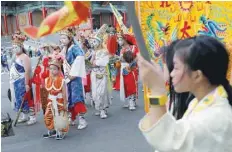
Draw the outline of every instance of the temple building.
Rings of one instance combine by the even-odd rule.
[[[39,26],[44,18],[53,12],[61,8],[64,4],[64,2],[58,1],[2,1],[1,4],[1,36],[6,36],[10,35],[20,28],[20,27],[29,26],[27,25]],[[88,28],[98,29],[103,24],[109,24],[115,26],[116,26],[117,23],[116,19],[113,14],[109,5],[109,1],[93,1],[91,7],[89,10],[89,22],[90,26]],[[113,1],[115,2],[111,2],[118,10],[122,15],[123,17],[123,21],[125,25],[129,26],[127,17],[126,13],[126,9],[122,2]]]

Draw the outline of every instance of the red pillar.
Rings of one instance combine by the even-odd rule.
[[[16,29],[19,30],[19,24],[18,15],[16,15]]]
[[[89,15],[91,26],[91,30],[93,30],[93,24],[92,11],[93,10],[89,9]]]
[[[6,14],[4,14],[4,23],[5,31],[6,35],[8,35],[8,31],[7,18]]]
[[[100,13],[100,26],[102,26],[102,13]]]
[[[113,26],[116,27],[116,16],[115,18],[114,14],[112,14],[113,20]]]
[[[109,21],[110,25],[112,25],[112,21],[111,14],[109,14]]]
[[[123,19],[124,25],[126,25],[126,21],[127,21],[126,17],[126,13],[124,11],[123,15]]]
[[[28,14],[29,25],[33,26],[31,25],[33,25],[32,20],[32,12],[29,11]]]
[[[47,15],[47,11],[45,7],[42,8],[42,13],[43,19],[45,19]]]
[[[11,18],[10,20],[11,30],[12,34],[11,32],[12,35],[14,33],[13,24],[13,19]]]

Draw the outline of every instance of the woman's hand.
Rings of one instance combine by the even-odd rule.
[[[75,76],[71,76],[69,75],[68,77],[71,81],[75,79],[76,77]]]
[[[141,79],[146,86],[152,91],[152,95],[161,95],[166,94],[165,84],[163,72],[161,68],[158,64],[154,63],[150,63],[143,58],[139,53],[137,56],[137,58],[139,69],[140,74],[139,74]]]
[[[25,88],[26,88],[26,92],[28,92],[30,89],[29,85],[26,85]]]

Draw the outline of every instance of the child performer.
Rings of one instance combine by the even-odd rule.
[[[63,139],[65,135],[68,131],[69,127],[67,111],[67,102],[66,87],[65,83],[64,78],[60,75],[62,62],[62,58],[57,58],[53,56],[49,64],[50,73],[49,77],[45,79],[45,87],[48,93],[47,103],[46,110],[44,117],[44,121],[47,129],[48,129],[48,133],[42,136],[45,138],[56,136],[56,139],[59,140]]]

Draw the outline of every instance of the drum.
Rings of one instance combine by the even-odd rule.
[[[68,116],[67,112],[68,113],[67,111],[61,111],[58,116],[55,116],[54,119],[54,125],[55,129],[61,130],[67,128],[69,125]]]

